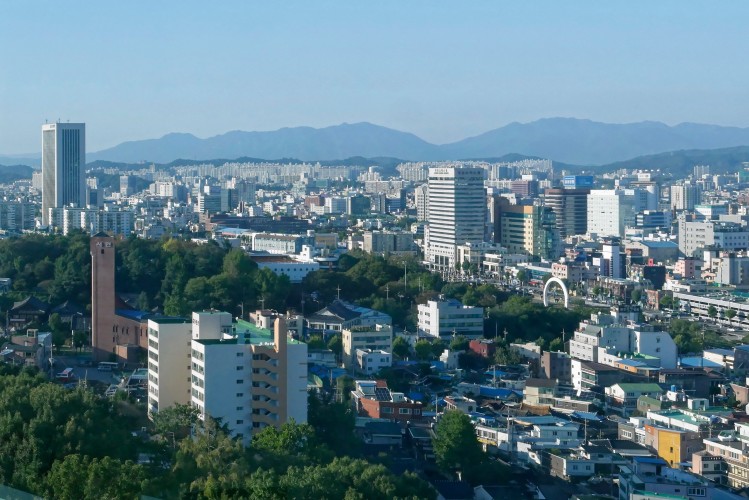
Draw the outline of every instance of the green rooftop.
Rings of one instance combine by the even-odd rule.
[[[190,323],[191,321],[190,319],[178,317],[157,317],[153,318],[148,319],[153,322],[159,324],[181,324]]]
[[[619,386],[623,391],[628,392],[663,392],[661,386],[655,383],[621,383],[617,384],[614,384]]]

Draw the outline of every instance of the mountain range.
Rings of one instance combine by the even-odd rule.
[[[336,161],[354,157],[377,158],[396,158],[404,160],[450,160],[506,157],[511,154],[552,159],[556,162],[582,166],[598,166],[621,162],[631,162],[640,157],[675,151],[708,150],[749,146],[749,128],[744,128],[688,123],[671,126],[658,122],[643,122],[624,124],[611,124],[571,118],[547,118],[528,123],[513,123],[461,141],[439,145],[430,143],[412,134],[368,123],[344,124],[322,128],[298,127],[262,132],[235,131],[203,139],[187,133],[171,133],[160,138],[125,142],[111,148],[86,154],[89,164],[101,161],[120,163],[134,163],[149,162],[166,164],[178,159],[201,161],[243,158],[291,158],[307,161]],[[38,155],[0,156],[0,164],[25,164],[38,167],[40,162]]]
[[[203,139],[184,133],[172,133],[160,138],[126,142],[111,148],[88,154],[88,161],[103,160],[118,162],[147,162],[166,163],[178,158],[199,160],[246,157],[265,158],[295,158],[308,161],[344,159],[355,156],[372,157],[394,157],[406,160],[450,160],[504,156],[511,153],[546,158],[565,163],[590,166],[606,164],[642,156],[677,150],[710,149],[749,145],[749,128],[744,128],[688,123],[671,126],[658,122],[643,122],[624,124],[611,124],[571,118],[547,118],[528,123],[513,123],[461,141],[440,145],[430,143],[412,134],[368,123],[344,124],[322,128],[298,127],[265,132],[251,132],[235,131]]]

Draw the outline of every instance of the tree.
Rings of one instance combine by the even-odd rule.
[[[432,357],[437,358],[443,353],[446,347],[444,341],[441,339],[436,339],[432,344]]]
[[[634,289],[631,294],[631,302],[634,303],[639,303],[642,297],[642,291],[639,289]]]
[[[469,417],[465,414],[456,410],[448,410],[441,417],[437,425],[433,445],[437,464],[443,472],[450,473],[457,471],[467,472],[471,468],[484,461],[486,457],[476,436],[474,427]]]
[[[521,283],[525,283],[527,278],[527,272],[524,270],[519,270],[516,275],[516,279]]]
[[[555,352],[562,351],[564,350],[564,345],[561,338],[554,338],[549,344],[549,348],[547,349],[551,352]]]
[[[501,365],[510,366],[517,365],[522,363],[522,358],[516,351],[505,346],[501,346],[496,349],[494,359],[495,363]]]
[[[340,334],[336,333],[336,334],[332,336],[327,345],[328,349],[334,352],[336,359],[340,361],[343,350],[342,338]]]
[[[409,358],[410,352],[410,346],[406,340],[402,337],[396,337],[392,344],[392,351],[394,355],[401,359]]]
[[[176,438],[185,437],[189,434],[194,425],[198,422],[199,411],[191,405],[187,404],[176,404],[161,410],[154,414],[153,419],[154,429],[156,433],[164,435],[169,434]]]
[[[716,317],[718,312],[716,307],[714,305],[710,305],[708,308],[707,313],[710,318],[713,319]]]
[[[450,351],[466,351],[469,346],[469,340],[465,337],[461,335],[457,335],[451,339],[449,347]]]
[[[728,309],[724,311],[724,315],[729,321],[733,319],[736,315],[737,314],[736,310],[732,309]]]
[[[550,273],[547,273],[543,275],[543,281],[544,285],[554,276]]]
[[[426,361],[432,359],[433,354],[432,345],[428,340],[422,339],[417,342],[414,347],[415,352],[418,359]]]

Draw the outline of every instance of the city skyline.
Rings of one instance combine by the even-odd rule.
[[[231,3],[214,6],[166,3],[139,10],[130,5],[105,5],[83,8],[49,5],[42,10],[32,4],[0,5],[0,44],[5,67],[0,82],[0,152],[6,154],[38,153],[37,126],[47,120],[84,121],[90,125],[89,150],[97,151],[125,141],[159,137],[171,132],[187,132],[203,138],[234,130],[269,130],[298,126],[320,127],[365,121],[413,133],[433,143],[447,143],[511,123],[566,115],[617,124],[649,120],[672,124],[694,122],[745,127],[749,72],[735,57],[747,48],[742,25],[749,7],[734,1],[717,10],[707,3],[694,3],[684,10],[676,2],[640,3],[613,6],[584,2],[570,6],[544,2],[531,5],[480,3],[464,6],[424,3],[353,6],[337,2],[277,6]],[[74,44],[76,51],[62,50]]]

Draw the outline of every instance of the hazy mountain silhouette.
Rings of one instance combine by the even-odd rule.
[[[167,163],[177,159],[206,160],[218,158],[295,158],[306,161],[337,160],[353,157],[392,157],[407,160],[440,160],[499,157],[513,153],[550,159],[564,163],[582,165],[601,165],[647,155],[679,150],[724,148],[749,145],[749,128],[728,127],[688,123],[670,126],[657,122],[644,122],[625,124],[609,124],[573,118],[549,118],[523,124],[515,123],[449,144],[437,145],[426,142],[415,135],[368,123],[344,124],[323,128],[299,127],[263,132],[234,131],[204,139],[183,133],[172,133],[161,138],[126,142],[108,149],[87,154],[88,161],[104,160],[129,163],[146,162]]]

